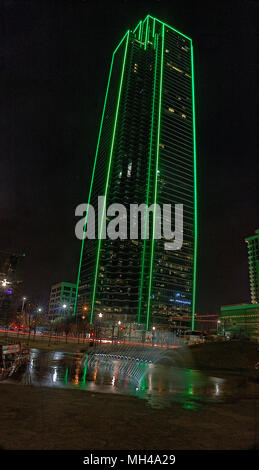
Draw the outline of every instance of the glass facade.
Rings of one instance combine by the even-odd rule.
[[[106,319],[120,318],[129,321],[136,321],[148,330],[151,324],[173,325],[173,318],[187,316],[194,328],[196,278],[197,226],[196,163],[193,58],[192,43],[191,39],[155,18],[148,16],[132,31],[128,31],[113,53],[98,140],[88,201],[97,209],[98,195],[106,196],[106,208],[114,203],[123,204],[129,212],[130,204],[171,204],[173,213],[175,204],[183,204],[183,247],[176,251],[164,250],[165,239],[155,240],[155,214],[150,213],[149,224],[145,225],[146,238],[129,239],[130,234],[128,229],[128,238],[114,240],[102,238],[83,241],[78,272],[76,314],[85,306],[89,311],[90,321],[93,322],[97,314],[102,312]],[[99,229],[103,234],[106,226],[112,218],[103,210],[99,216]],[[163,218],[169,218],[171,214],[164,211]]]

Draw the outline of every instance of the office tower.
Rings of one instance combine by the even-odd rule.
[[[83,306],[89,308],[91,323],[101,311],[105,319],[121,319],[127,321],[135,321],[148,330],[154,324],[172,326],[180,324],[194,327],[196,279],[197,224],[196,172],[194,90],[193,53],[191,39],[163,22],[148,15],[133,31],[128,31],[114,51],[112,58],[100,127],[88,202],[97,208],[97,196],[106,196],[106,206],[121,202],[128,210],[130,204],[183,204],[183,247],[177,251],[165,251],[164,240],[155,239],[155,218],[150,214],[149,239],[112,240],[108,239],[85,240],[82,244],[77,285],[78,295],[75,313],[79,313]],[[103,211],[101,215],[101,230],[112,219]]]
[[[248,250],[249,271],[250,287],[251,299],[251,303],[255,304],[259,304],[259,230],[255,230],[255,235],[246,238],[245,240],[247,244]]]
[[[24,259],[25,255],[16,254],[8,252],[0,251],[0,322],[2,325],[6,325],[16,317],[18,306],[21,301],[21,292],[24,274]]]
[[[48,313],[52,316],[56,316],[68,314],[72,314],[74,309],[76,289],[76,284],[71,283],[67,282],[61,282],[52,286],[51,288]]]

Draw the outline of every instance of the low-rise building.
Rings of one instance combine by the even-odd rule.
[[[259,341],[259,304],[236,304],[234,305],[221,306],[220,317],[218,323],[218,333],[222,334],[226,337],[244,337]]]
[[[76,284],[67,282],[59,282],[61,283],[54,284],[51,288],[49,306],[48,314],[52,316],[57,316],[67,314],[72,314],[73,312],[75,300],[76,292]]]

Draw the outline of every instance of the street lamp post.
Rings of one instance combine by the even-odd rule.
[[[155,331],[156,329],[154,325],[152,328],[152,346],[154,346],[155,342]]]
[[[102,312],[101,311],[98,315],[99,321],[98,319],[97,325],[96,334],[97,340],[101,335],[101,320],[103,316]],[[101,343],[101,339],[100,337],[100,341]]]
[[[22,308],[21,312],[23,315],[25,300],[26,302],[26,297],[23,297],[22,300]]]
[[[22,304],[21,315],[23,319],[24,324],[26,324],[26,326],[28,322],[27,321],[27,315],[24,316],[24,304],[25,306],[26,297],[23,297],[22,300]]]
[[[117,336],[119,340],[120,338],[120,328],[121,322],[119,319],[118,324],[118,331]]]

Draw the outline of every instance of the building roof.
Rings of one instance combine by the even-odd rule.
[[[243,303],[239,304],[234,304],[221,306],[221,311],[226,310],[231,310],[246,309],[259,308],[259,304],[248,304]]]

